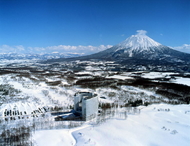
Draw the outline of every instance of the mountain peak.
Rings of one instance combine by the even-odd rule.
[[[132,36],[128,38],[124,41],[117,45],[119,48],[118,47],[117,51],[122,49],[126,49],[130,48],[130,50],[139,50],[137,51],[147,50],[151,47],[157,47],[161,45],[161,44],[155,41],[146,35],[147,32],[144,30],[137,30],[137,34],[136,35],[132,35]]]

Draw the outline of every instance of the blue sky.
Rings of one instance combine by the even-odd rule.
[[[184,44],[190,44],[190,0],[0,0],[0,45],[16,46],[20,45],[26,47],[43,47],[63,45],[79,46],[78,45],[86,46],[90,45],[94,46],[107,45],[114,45],[121,42],[131,35],[136,34],[136,30],[147,30],[147,35],[156,41],[164,45],[175,47],[176,46],[181,46]]]

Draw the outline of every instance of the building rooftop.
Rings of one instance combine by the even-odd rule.
[[[90,92],[77,92],[75,95],[75,96],[80,95],[82,95],[82,98],[85,99],[89,99],[97,96],[98,95]]]

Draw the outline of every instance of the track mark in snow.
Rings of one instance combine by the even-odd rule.
[[[178,133],[176,130],[174,130],[169,134],[173,134],[174,135]]]
[[[165,127],[164,125],[162,128],[162,129],[166,131],[169,131],[171,135],[172,134],[174,135],[178,133],[177,130],[170,130],[170,129]],[[170,132],[170,131],[171,131],[172,132]]]
[[[73,145],[73,146],[77,146],[77,139],[73,133],[82,129],[84,129],[88,127],[90,127],[90,125],[86,125],[84,126],[72,129],[69,130],[69,134],[72,138],[74,142]],[[80,136],[84,136],[81,132]],[[79,133],[80,133],[80,132],[79,131]]]

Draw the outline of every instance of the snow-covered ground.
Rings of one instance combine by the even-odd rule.
[[[170,82],[174,83],[181,84],[185,85],[190,86],[190,78],[182,77],[176,77],[172,79],[171,78],[170,74],[171,75],[173,75],[177,73],[167,72],[127,72],[129,73],[124,73],[119,75],[115,75],[107,77],[106,78],[120,79],[124,80],[129,79],[134,79],[133,77],[134,73],[141,73],[141,75],[140,76],[147,79],[156,79],[161,78],[166,79],[171,79],[171,81]]]
[[[190,78],[177,77],[173,82],[176,83],[185,85],[190,86]]]
[[[38,82],[38,81],[35,82],[28,78],[24,77],[20,78],[15,75],[10,76],[8,75],[2,75],[0,79],[0,85],[4,85],[8,84],[14,88],[22,92],[15,95],[13,99],[12,100],[9,96],[5,97],[11,99],[8,100],[0,106],[0,118],[4,116],[4,111],[7,110],[13,110],[13,108],[14,108],[20,112],[22,112],[26,111],[27,114],[31,114],[32,111],[37,110],[40,108],[48,106],[49,107],[50,107],[61,104],[63,106],[68,107],[71,105],[73,105],[73,101],[72,97],[75,93],[72,88],[70,89],[66,89],[63,87],[57,87],[59,86],[53,87],[49,86],[43,81]],[[55,79],[51,79],[46,77],[46,80],[56,80],[56,77]],[[40,80],[37,77],[36,80]],[[64,80],[62,80],[63,84]],[[34,76],[31,77],[35,78]]]
[[[175,73],[168,72],[162,73],[164,72],[150,72],[148,73],[143,73],[142,76],[144,78],[152,79],[159,78],[165,78],[170,77],[168,76],[174,74]]]
[[[166,78],[164,79],[169,78],[170,78],[170,75],[173,75],[177,73],[168,72],[162,73],[164,72],[150,72],[148,73],[143,73],[142,76],[144,78],[152,79],[161,78]],[[171,82],[179,84],[181,84],[185,85],[190,86],[190,78],[182,77],[175,77],[175,79],[172,79]]]
[[[170,146],[170,145],[175,146],[181,145],[186,146],[190,144],[190,105],[178,105],[158,104],[154,104],[147,107],[141,106],[137,108],[141,109],[141,114],[129,114],[126,120],[115,118],[109,120],[101,124],[92,126],[91,124],[87,123],[80,127],[70,129],[48,130],[35,131],[33,138],[37,146],[59,146],[63,145],[70,146],[70,145],[81,146],[85,145],[89,146],[93,145],[102,146],[116,146],[114,145],[124,146],[128,145],[133,146],[161,146],[165,145]],[[10,75],[1,75],[0,80],[0,84],[9,87],[13,87],[12,91],[15,95],[9,96],[4,96],[8,99],[0,106],[0,117],[4,118],[6,110],[15,110],[24,113],[30,114],[35,110],[48,106],[54,106],[59,104],[68,108],[73,105],[73,96],[77,91],[86,90],[81,87],[73,86],[62,86],[71,84],[64,78],[60,78],[60,75],[48,76],[43,76],[31,75],[28,77],[21,77],[16,74]],[[92,91],[97,93],[99,98],[99,103],[112,103],[119,100],[121,105],[125,100],[134,99],[141,99],[144,101],[149,99],[150,97],[161,98],[161,96],[155,93],[155,91],[145,89],[141,89],[137,87],[127,86],[122,85],[117,88],[101,87],[95,89],[91,89]],[[104,76],[107,78],[127,80],[134,79],[134,76],[139,76],[153,80],[161,78],[167,78],[171,80],[165,82],[182,84],[190,86],[190,78],[176,76],[172,78],[173,73],[150,72],[129,72],[110,76],[102,70],[99,70],[95,73],[89,69],[90,70],[76,73],[78,75],[88,74],[92,76]],[[48,84],[55,81],[61,81],[61,85],[54,86]],[[78,78],[83,78],[79,76]]]
[[[121,75],[115,75],[106,77],[106,78],[117,79],[125,80],[126,79],[132,79],[134,78],[123,74]]]
[[[74,142],[75,142],[70,133],[69,129],[67,130],[47,130],[34,132],[36,133],[34,134],[33,138],[35,141],[36,145],[41,146],[59,146],[63,145],[68,146],[72,146]]]
[[[33,138],[38,146],[58,146],[62,145],[73,146],[71,145],[80,146],[117,146],[124,146],[128,145],[133,146],[179,146],[189,146],[190,140],[190,105],[178,105],[158,104],[154,104],[147,107],[137,107],[141,109],[141,113],[133,115],[129,114],[126,120],[116,119],[111,119],[106,122],[99,125],[91,126],[87,127],[88,124],[83,127],[79,127],[80,131],[78,128],[67,130],[69,129],[56,130],[36,131],[33,136]]]

